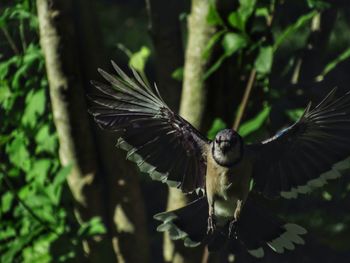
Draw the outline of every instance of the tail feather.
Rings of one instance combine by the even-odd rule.
[[[264,248],[267,246],[277,253],[284,253],[285,250],[294,250],[296,245],[304,244],[304,240],[300,236],[306,234],[306,230],[300,226],[295,224],[286,223],[280,219],[271,215],[265,210],[258,206],[249,197],[242,211],[238,225],[238,237],[247,249],[250,254],[256,257],[264,257]]]
[[[174,240],[180,239],[184,240],[186,246],[192,247],[197,246],[203,241],[206,235],[207,223],[208,204],[205,197],[202,197],[185,206],[177,210],[155,214],[154,219],[164,222],[156,229],[161,232],[169,231],[170,238]]]
[[[206,198],[202,197],[184,207],[173,211],[161,213],[154,216],[156,220],[162,221],[162,224],[156,230],[163,232],[169,230],[170,238],[174,240],[183,239],[185,246],[193,247],[202,244],[208,245],[209,251],[213,251],[218,250],[226,246],[233,252],[238,247],[237,242],[244,246],[252,256],[259,258],[264,257],[264,249],[268,247],[277,253],[282,253],[286,250],[294,250],[296,246],[304,244],[304,241],[301,236],[306,234],[306,230],[295,224],[286,223],[279,219],[272,216],[258,206],[249,197],[244,206],[237,224],[237,239],[230,238],[228,235],[228,224],[223,228],[218,228],[214,234],[207,235],[208,204]]]

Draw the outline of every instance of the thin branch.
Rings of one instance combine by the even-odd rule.
[[[23,51],[25,51],[27,48],[27,43],[25,35],[25,25],[23,19],[22,20],[21,18],[20,23],[19,29],[20,35],[22,46]]]
[[[3,33],[4,33],[5,37],[7,40],[11,48],[14,52],[17,56],[18,54],[19,56],[20,52],[15,43],[13,39],[6,28],[4,27],[1,28]]]
[[[249,79],[246,86],[244,95],[241,102],[233,127],[234,130],[238,130],[240,124],[246,108],[251,92],[253,86],[255,82],[256,76],[256,70],[257,69],[253,68],[250,73]],[[267,18],[266,23],[269,28],[271,28],[274,18],[275,11],[276,9],[277,1],[272,1],[271,3],[269,16]]]
[[[250,73],[249,79],[247,83],[243,97],[241,103],[239,107],[238,113],[234,122],[233,129],[236,130],[238,129],[242,119],[244,113],[247,106],[248,101],[251,93],[252,88],[255,82],[256,76],[256,72],[255,68],[253,68]]]

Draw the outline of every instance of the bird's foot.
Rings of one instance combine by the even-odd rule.
[[[237,239],[237,221],[238,220],[234,219],[229,223],[229,238],[232,238]]]
[[[208,218],[208,223],[207,234],[213,234],[216,228],[216,224],[215,219],[213,215],[210,215]]]

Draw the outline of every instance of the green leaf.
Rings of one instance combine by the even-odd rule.
[[[344,61],[350,57],[350,48],[347,49],[336,57],[335,59],[328,63],[320,75],[316,78],[318,82],[319,81],[322,81],[325,76],[329,73],[340,63]]]
[[[312,12],[306,14],[298,18],[296,22],[293,23],[289,26],[278,36],[276,38],[274,46],[274,51],[276,51],[281,44],[291,35],[295,34],[297,30],[298,30],[304,26],[306,24],[312,20],[312,19],[317,13],[316,11],[312,11]]]
[[[222,54],[219,58],[205,73],[203,79],[204,77],[204,81],[205,80],[218,69],[227,57],[226,54]]]
[[[31,170],[27,173],[26,178],[28,182],[34,179],[39,183],[43,185],[48,176],[50,168],[51,168],[51,161],[48,159],[36,159],[33,164]]]
[[[58,205],[61,199],[62,187],[67,177],[72,169],[72,165],[67,165],[69,166],[62,167],[56,175],[54,176],[53,181],[51,185],[51,189],[48,190],[48,195],[49,193],[50,198],[55,205]]]
[[[149,48],[145,46],[142,46],[140,50],[137,52],[131,55],[129,63],[129,65],[139,72],[144,72],[145,65],[151,53]]]
[[[102,222],[102,221],[100,217],[94,217],[87,222],[82,224],[78,232],[78,235],[83,238],[95,235],[102,234],[106,233],[106,229]]]
[[[213,48],[218,41],[219,41],[221,37],[226,31],[227,30],[223,30],[216,32],[210,39],[207,44],[204,50],[203,54],[203,58],[208,59],[210,56],[212,52]]]
[[[247,40],[243,35],[231,32],[230,33],[226,33],[223,39],[222,43],[225,53],[226,56],[230,56],[236,52],[243,48],[247,45]]]
[[[248,19],[253,13],[255,8],[256,0],[240,0],[240,6],[238,10],[238,11],[241,17],[243,24],[246,24],[246,22]]]
[[[219,118],[215,118],[212,124],[212,125],[207,134],[207,136],[210,140],[214,139],[217,133],[221,130],[226,128],[227,126],[225,122],[221,119]]]
[[[1,212],[5,213],[9,211],[11,207],[14,197],[13,193],[9,191],[5,193],[4,193],[1,198]]]
[[[233,12],[229,15],[228,20],[229,24],[233,27],[240,30],[240,31],[244,32],[245,30],[245,22],[243,18],[241,16],[238,10],[237,12]]]
[[[260,7],[262,8],[257,8],[255,14],[258,17],[263,17],[267,19],[269,16],[269,9],[266,7]]]
[[[270,112],[271,108],[270,106],[266,106],[262,111],[253,118],[245,122],[241,125],[239,129],[239,133],[242,137],[246,137],[247,136],[253,132],[256,131],[264,124],[268,117]]]
[[[9,108],[6,106],[8,106],[9,100],[11,100],[13,95],[7,84],[8,83],[4,81],[0,81],[0,105],[2,105],[5,109]]]
[[[50,130],[49,125],[43,125],[39,130],[35,137],[35,140],[37,144],[35,151],[36,153],[40,153],[45,152],[54,154],[57,150],[58,144],[57,135],[54,133],[50,133]]]
[[[15,132],[14,134],[14,138],[10,143],[6,145],[6,152],[8,153],[9,157],[11,163],[27,172],[30,168],[30,156],[29,152],[27,148],[28,141],[27,139],[22,132],[19,133]]]
[[[326,9],[331,7],[331,4],[325,1],[319,0],[307,0],[308,6],[313,9],[321,10]]]
[[[6,61],[0,63],[0,80],[5,80],[6,77],[11,67],[12,66],[18,64],[20,60],[20,57],[16,56],[14,56],[12,57]]]
[[[180,67],[178,68],[172,72],[171,77],[172,75],[172,78],[178,81],[182,81],[183,77],[184,70],[183,67]]]
[[[37,227],[32,230],[32,231],[25,235],[19,235],[17,236],[15,241],[11,243],[11,247],[6,252],[2,253],[1,258],[1,262],[8,263],[17,262],[17,260],[15,260],[16,255],[19,253],[27,246],[43,231],[43,227]]]
[[[2,228],[0,232],[0,240],[3,240],[8,239],[12,237],[15,237],[16,236],[16,232],[13,227],[14,226],[9,227],[7,226],[6,228]]]
[[[38,117],[42,115],[44,113],[45,109],[46,97],[45,90],[42,88],[34,92],[33,90],[27,95],[26,100],[26,105],[23,116],[22,117],[22,122],[25,126],[34,127],[36,124]]]
[[[52,183],[54,186],[58,186],[62,185],[65,181],[67,177],[71,171],[72,169],[72,164],[65,166],[60,169],[54,178]]]
[[[255,61],[255,68],[258,73],[262,74],[266,74],[270,73],[272,65],[273,59],[273,48],[270,46],[266,46],[268,47],[260,47],[259,54]]]
[[[213,26],[220,25],[224,25],[224,23],[217,10],[215,5],[215,1],[214,3],[210,3],[210,4],[207,16],[207,22],[208,24]]]
[[[323,191],[322,194],[323,199],[325,199],[327,201],[331,201],[333,197],[332,196],[328,191]]]
[[[286,110],[286,113],[289,118],[293,121],[295,121],[299,120],[302,115],[303,114],[305,109],[303,108],[295,108],[297,109],[292,109]]]

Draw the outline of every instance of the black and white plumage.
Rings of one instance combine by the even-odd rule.
[[[165,182],[172,186],[181,188],[185,192],[191,192],[197,189],[204,189],[205,179],[205,157],[202,149],[209,141],[204,137],[186,121],[169,109],[160,96],[156,86],[153,91],[138,74],[134,71],[135,80],[130,78],[112,61],[113,66],[119,75],[119,78],[111,75],[100,69],[101,75],[109,82],[111,86],[96,82],[91,83],[102,92],[92,98],[95,104],[90,111],[96,121],[102,128],[119,132],[119,138],[117,146],[128,151],[127,158],[135,162],[142,172],[149,173],[153,179]]]
[[[310,102],[301,118],[294,124],[288,128],[282,131],[270,139],[257,144],[246,146],[255,154],[253,176],[255,181],[255,185],[254,189],[262,193],[268,197],[276,197],[280,194],[286,198],[296,198],[298,194],[304,194],[310,192],[313,188],[323,186],[330,179],[334,179],[341,176],[340,170],[350,168],[350,92],[348,92],[342,97],[335,99],[335,88],[316,106],[312,110]],[[260,173],[264,170],[264,174]]]
[[[118,146],[127,151],[127,158],[136,163],[143,172],[149,173],[152,178],[166,183],[170,186],[178,187],[184,192],[203,191],[205,196],[178,210],[159,214],[154,217],[162,222],[159,231],[170,231],[170,236],[175,239],[183,239],[186,245],[193,246],[203,243],[208,244],[209,248],[218,248],[214,244],[229,245],[238,242],[242,243],[252,255],[259,257],[263,256],[263,247],[269,247],[278,253],[294,249],[296,245],[304,243],[301,237],[307,231],[294,224],[287,224],[271,216],[257,207],[249,196],[251,178],[255,182],[252,191],[260,192],[267,197],[281,196],[288,198],[296,197],[300,193],[308,193],[313,187],[321,186],[329,179],[337,178],[340,174],[339,169],[350,167],[350,92],[338,99],[334,99],[334,90],[319,104],[313,110],[310,103],[298,122],[269,139],[256,144],[245,144],[239,134],[232,130],[224,130],[218,133],[214,141],[209,141],[185,120],[171,110],[163,101],[156,87],[152,88],[133,70],[134,78],[130,78],[112,62],[118,76],[113,76],[101,70],[98,71],[110,84],[92,83],[100,92],[92,97],[94,105],[89,109],[95,120],[102,128],[116,131],[118,136]]]

